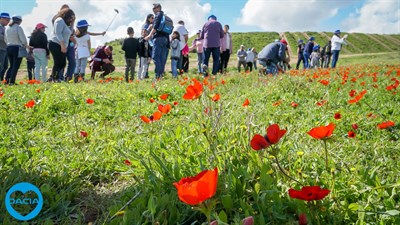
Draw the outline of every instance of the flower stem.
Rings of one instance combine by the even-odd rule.
[[[303,184],[292,177],[285,172],[281,166],[280,167],[279,161],[277,157],[278,156],[274,156],[276,162],[279,169],[285,176],[294,181],[300,185],[303,186]]]
[[[326,139],[324,139],[323,142],[324,142],[325,154],[325,161],[326,169],[329,173],[328,168],[328,152],[327,148]]]

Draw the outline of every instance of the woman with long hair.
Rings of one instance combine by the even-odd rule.
[[[42,82],[46,82],[47,70],[49,56],[48,41],[47,36],[44,29],[48,27],[41,23],[38,23],[35,28],[31,35],[31,37],[29,43],[30,46],[33,47],[33,54],[35,61],[35,80],[40,80],[40,70],[42,70]]]
[[[49,49],[54,59],[54,63],[51,75],[49,81],[54,81],[61,82],[63,78],[63,72],[66,65],[66,54],[69,41],[72,32],[70,26],[74,23],[75,17],[74,11],[68,8],[64,8],[55,17],[53,27],[53,31],[51,35],[49,45]]]
[[[19,49],[28,47],[27,40],[23,30],[20,26],[22,22],[21,16],[13,16],[11,22],[8,26],[5,31],[7,42],[7,54],[9,61],[9,68],[6,75],[6,83],[10,85],[15,85],[16,76],[22,60],[22,56],[19,56]]]

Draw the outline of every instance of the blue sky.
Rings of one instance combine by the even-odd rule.
[[[183,19],[190,34],[200,29],[210,14],[215,14],[222,24],[229,24],[232,32],[265,31],[332,31],[339,29],[345,32],[390,33],[400,33],[400,0],[273,0],[172,0],[156,0],[163,5],[163,10],[175,21]],[[120,13],[110,28],[105,37],[96,37],[95,40],[102,42],[118,38],[124,37],[128,26],[132,26],[136,30],[140,29],[146,15],[151,12],[153,0],[37,0],[0,0],[0,11],[8,12],[12,15],[20,14],[23,18],[22,26],[26,32],[31,32],[37,22],[42,22],[49,26],[46,32],[49,36],[51,29],[51,19],[58,10],[62,4],[68,4],[75,11],[77,19],[87,19],[91,25],[90,31],[99,32],[104,31],[114,14],[113,8],[118,8]]]

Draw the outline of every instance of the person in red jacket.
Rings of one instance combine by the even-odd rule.
[[[103,73],[99,76],[102,78],[109,74],[115,70],[115,66],[112,65],[113,60],[112,57],[112,53],[113,49],[112,46],[99,46],[94,53],[94,54],[91,60],[90,67],[92,71],[91,76],[93,80],[95,76],[95,73],[99,71],[103,71]]]

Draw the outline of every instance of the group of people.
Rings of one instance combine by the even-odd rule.
[[[297,55],[298,53],[298,61],[295,69],[299,69],[300,63],[303,62],[303,68],[307,69],[308,68],[329,68],[331,65],[331,68],[335,68],[338,60],[342,44],[347,45],[346,38],[347,40],[347,34],[341,37],[341,30],[336,30],[331,38],[326,45],[322,47],[315,42],[315,37],[311,36],[305,45],[302,39],[298,40]],[[332,63],[330,66],[331,57],[332,59]]]
[[[45,33],[46,25],[38,22],[28,41],[21,26],[22,20],[21,16],[11,16],[4,12],[0,14],[0,79],[11,85],[15,84],[16,76],[23,57],[27,57],[29,79],[58,82],[72,80],[76,82],[84,79],[88,61],[90,64],[91,76],[93,80],[97,72],[102,71],[101,78],[114,71],[112,54],[113,46],[100,46],[96,48],[92,56],[90,36],[103,35],[107,32],[95,33],[88,31],[89,23],[84,19],[77,22],[74,28],[75,12],[67,5],[63,5],[52,21],[52,32],[49,41]],[[137,57],[139,60],[138,79],[144,79],[149,77],[148,72],[149,65],[152,59],[155,66],[155,78],[160,78],[164,76],[167,59],[169,54],[171,61],[171,69],[173,77],[177,77],[180,73],[188,71],[189,63],[189,52],[195,50],[197,54],[197,67],[199,73],[208,76],[209,60],[212,55],[213,63],[211,74],[223,73],[227,71],[227,67],[232,51],[232,36],[229,30],[229,25],[222,26],[214,15],[209,16],[202,29],[197,32],[197,36],[192,43],[188,45],[188,33],[184,21],[180,20],[172,30],[159,29],[166,27],[165,21],[167,17],[164,13],[160,4],[156,3],[153,7],[153,14],[148,14],[141,30],[141,35],[140,39],[134,38],[134,31],[132,27],[128,27],[127,31],[128,37],[122,41],[122,49],[125,53],[125,78],[127,82],[135,78]],[[243,44],[237,52],[238,63],[237,68],[240,73],[242,65],[247,72],[257,68],[257,62],[264,67],[264,72],[276,74],[280,70],[290,67],[286,40],[282,39],[269,44],[258,54],[254,48],[249,48],[245,51]],[[332,69],[336,66],[342,44],[346,44],[347,35],[340,37],[341,31],[337,30],[329,43],[322,48],[316,43],[314,37],[310,37],[305,45],[302,40],[298,40],[298,60],[296,70],[302,61],[304,68],[329,67],[330,60],[332,55]],[[47,79],[47,66],[51,54],[54,61],[51,76]]]

